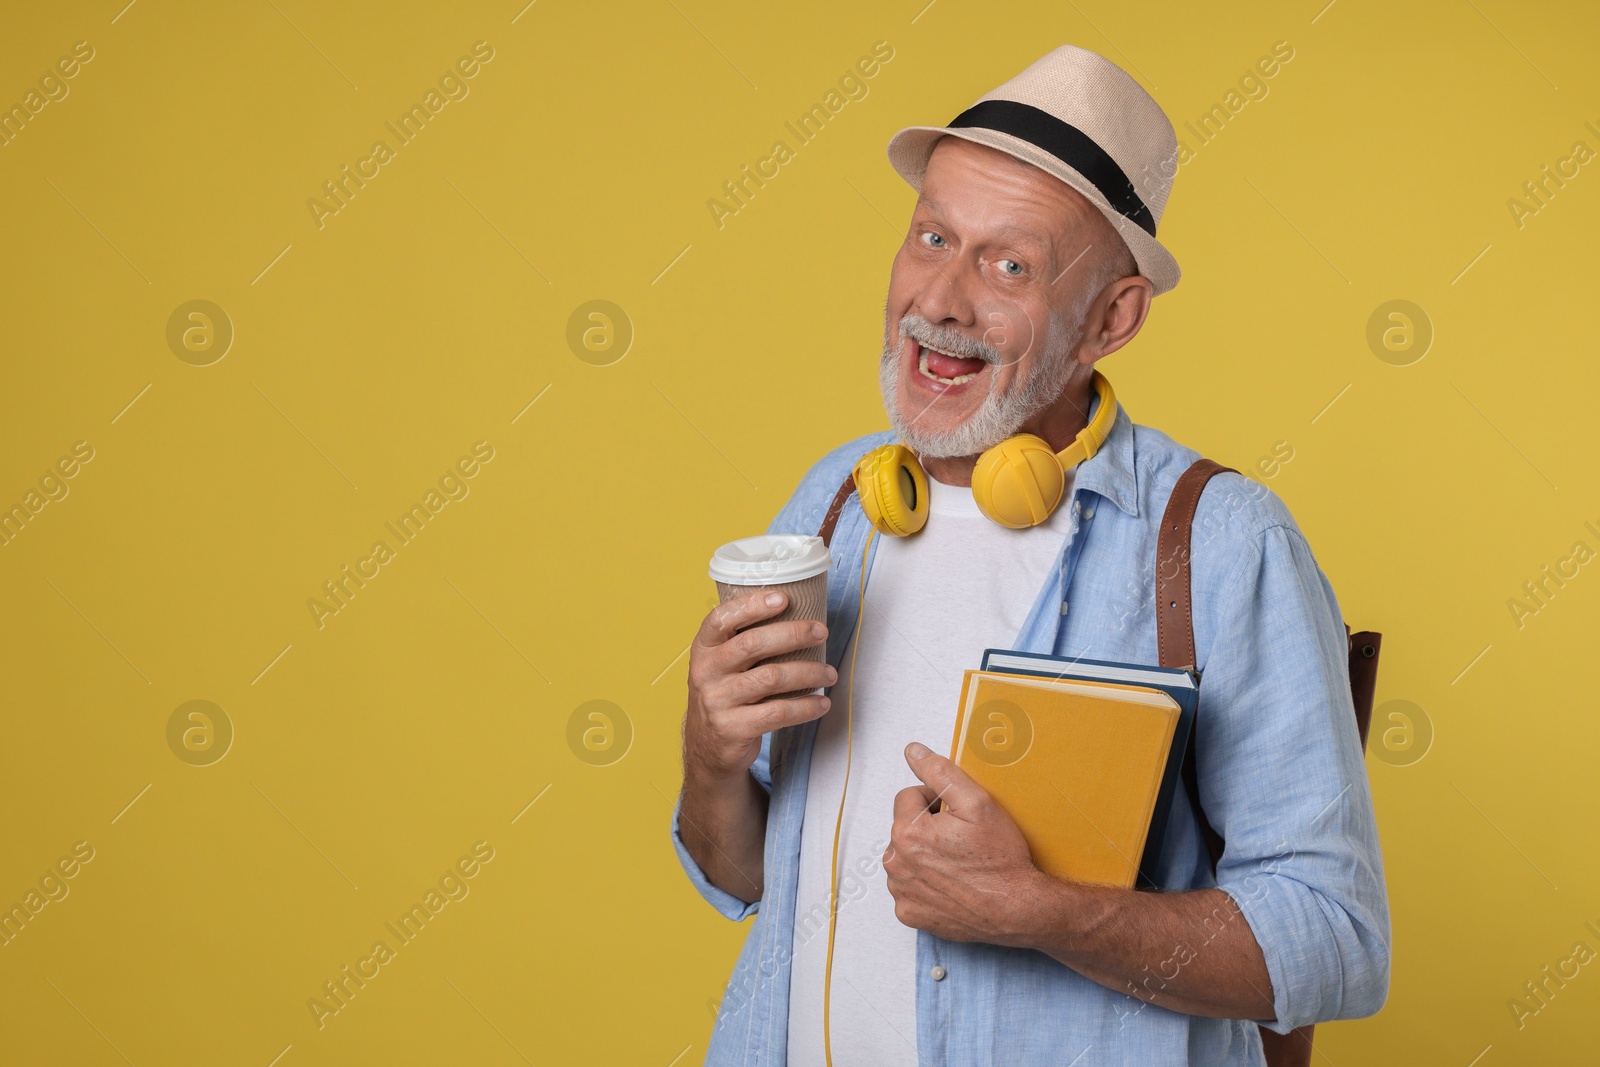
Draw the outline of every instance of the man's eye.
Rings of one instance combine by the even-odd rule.
[[[930,231],[926,231],[921,234],[922,241],[929,246],[935,248],[941,248],[945,247],[945,239],[940,235]]]
[[[997,261],[1000,268],[1003,272],[1010,276],[1020,276],[1023,272],[1022,266],[1015,261],[1007,259],[1002,259]]]

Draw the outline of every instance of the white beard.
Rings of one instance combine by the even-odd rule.
[[[952,430],[931,433],[916,424],[922,412],[908,414],[899,407],[899,380],[902,366],[907,374],[921,373],[903,360],[901,351],[890,348],[888,315],[886,310],[883,354],[880,363],[880,390],[891,427],[902,442],[920,456],[950,458],[977,455],[1019,432],[1022,425],[1057,402],[1077,365],[1069,358],[1082,334],[1084,308],[1073,309],[1071,329],[1065,328],[1066,314],[1052,312],[1051,337],[1059,339],[1035,363],[1025,379],[1013,383],[1007,393],[995,393],[999,355],[992,347],[969,339],[950,328],[935,326],[916,313],[909,313],[900,320],[901,350],[913,339],[964,356],[984,359],[989,365],[989,390],[980,408]]]

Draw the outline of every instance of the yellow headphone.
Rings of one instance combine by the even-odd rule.
[[[972,478],[972,495],[983,514],[1003,526],[1019,530],[1045,522],[1062,499],[1066,473],[1095,454],[1109,435],[1118,407],[1109,381],[1096,369],[1092,381],[1100,402],[1094,417],[1067,448],[1058,453],[1041,436],[1019,433],[985,451],[978,460]],[[926,475],[914,452],[901,443],[883,445],[864,456],[854,468],[854,480],[863,510],[874,528],[887,535],[907,536],[917,532],[927,523],[929,490]]]

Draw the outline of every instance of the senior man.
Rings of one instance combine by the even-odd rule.
[[[1061,506],[1023,529],[996,523],[971,487],[978,454],[1022,431],[1064,451],[1112,395],[1096,387],[1096,363],[1136,337],[1155,297],[1178,282],[1177,263],[1154,236],[1177,167],[1174,131],[1158,105],[1123,70],[1096,54],[1069,45],[1051,52],[943,128],[907,128],[889,143],[892,164],[921,193],[890,274],[879,385],[892,430],[848,441],[812,466],[768,533],[815,534],[860,457],[895,440],[914,452],[929,476],[926,525],[912,536],[872,538],[861,506],[835,511],[827,623],[772,622],[784,599],[757,593],[725,603],[707,615],[691,647],[682,792],[672,820],[673,843],[694,886],[727,918],[756,917],[718,1010],[708,1064],[1263,1064],[1263,1033],[1376,1012],[1387,997],[1390,931],[1378,838],[1351,703],[1339,604],[1288,510],[1270,490],[1235,473],[1217,475],[1199,502],[1191,561],[1196,665],[1204,673],[1195,739],[1201,812],[1179,794],[1156,863],[1154,892],[1065,883],[1038,870],[1014,821],[939,751],[952,733],[962,674],[991,646],[1118,662],[1157,663],[1153,591],[1158,523],[1178,477],[1199,455],[1117,409],[1104,444],[1069,471]],[[756,665],[769,656],[826,642],[826,661]],[[1203,819],[1227,842],[1215,866],[1203,840]],[[818,687],[826,693],[764,699]]]

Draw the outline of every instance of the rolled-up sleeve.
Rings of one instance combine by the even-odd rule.
[[[760,901],[746,902],[712,884],[686,847],[680,832],[680,810],[682,801],[681,793],[674,805],[671,822],[671,839],[680,863],[692,884],[709,903],[723,916],[734,921],[741,921],[760,910]],[[770,748],[773,734],[769,733],[763,736],[759,755],[752,764],[749,772],[770,795],[771,789],[770,764]]]
[[[1349,686],[1346,639],[1336,598],[1300,532],[1291,525],[1270,525],[1242,550],[1218,587],[1198,599],[1213,631],[1203,668],[1196,742],[1201,800],[1211,824],[1227,841],[1216,875],[1219,886],[1236,901],[1264,954],[1273,989],[1275,1019],[1264,1024],[1280,1034],[1310,1023],[1367,1016],[1382,1008],[1388,992],[1391,931],[1379,840]]]

